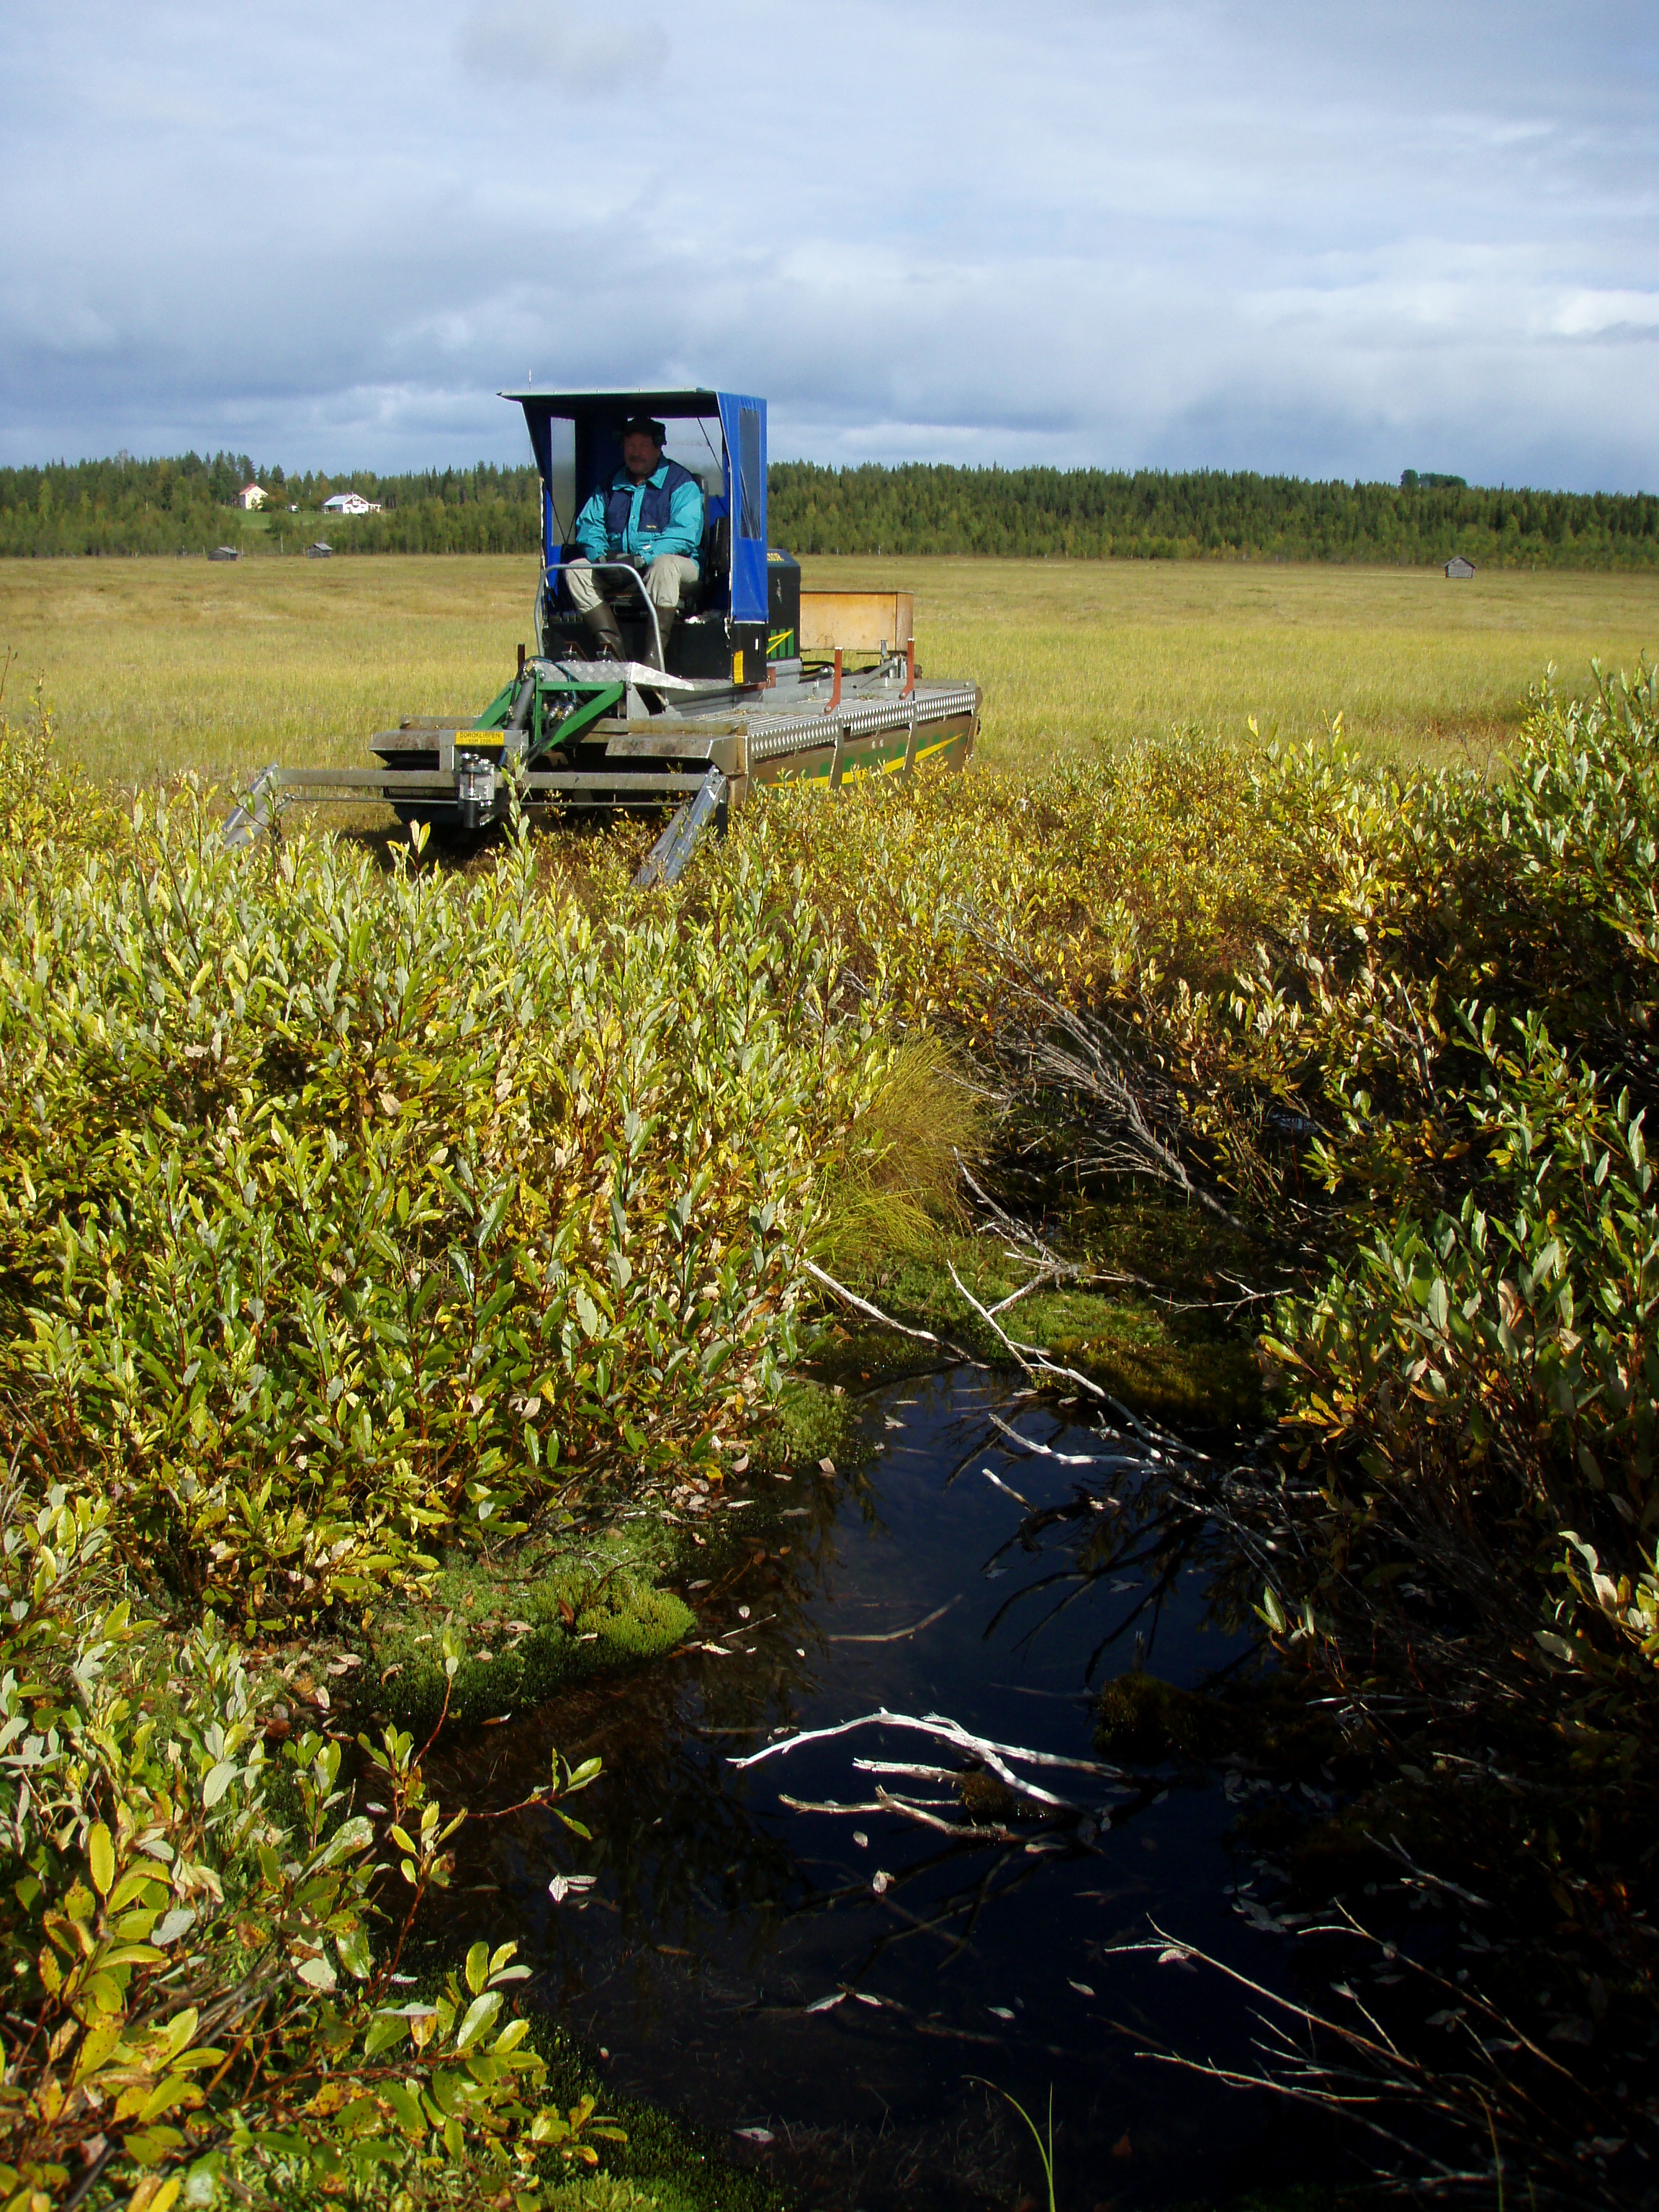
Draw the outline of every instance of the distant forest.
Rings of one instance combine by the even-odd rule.
[[[1407,564],[1441,562],[1460,551],[1480,565],[1636,568],[1659,565],[1659,496],[1571,494],[1478,488],[1408,471],[1401,484],[1310,481],[1246,472],[961,468],[930,464],[832,469],[805,463],[779,463],[769,471],[771,538],[799,554],[957,552],[994,556],[1156,558],[1243,557]]]
[[[920,464],[837,469],[782,461],[770,469],[770,539],[799,555],[954,553],[1024,557],[1243,558],[1426,565],[1461,552],[1480,565],[1637,568],[1659,565],[1659,495],[1541,492],[1468,486],[1455,477],[1406,471],[1400,484],[1311,481],[1244,472],[967,468]],[[204,552],[222,543],[252,552],[295,553],[324,536],[337,552],[532,552],[539,542],[539,504],[534,469],[491,466],[386,476],[362,471],[335,476],[257,468],[245,453],[165,459],[114,459],[0,470],[0,557]],[[384,513],[353,519],[320,514],[325,498],[349,489],[384,505]],[[266,509],[246,514],[231,502],[250,480],[268,491]]]
[[[533,550],[539,543],[539,492],[535,468],[492,465],[386,476],[359,471],[332,476],[256,468],[247,455],[220,453],[208,459],[191,453],[177,459],[139,460],[123,453],[112,459],[0,470],[0,556],[202,553],[223,543],[252,552],[297,553],[322,537],[337,551],[508,552]],[[386,506],[383,514],[356,518],[322,514],[323,501],[334,494],[354,490]],[[251,481],[267,491],[267,507],[246,513],[233,502]]]

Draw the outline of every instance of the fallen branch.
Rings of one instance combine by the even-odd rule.
[[[981,1472],[987,1480],[1019,1504],[1028,1513],[1035,1513],[1038,1509],[988,1468],[982,1468]]]
[[[877,1795],[885,1808],[900,1814],[922,1826],[959,1840],[1014,1843],[1021,1840],[1016,1832],[1000,1824],[986,1825],[946,1820],[917,1802],[903,1799],[878,1787]]]
[[[792,1809],[826,1814],[873,1814],[884,1809],[876,1800],[851,1803],[836,1801],[803,1801],[781,1791],[778,1802]]]
[[[959,1601],[954,1596],[922,1620],[905,1628],[884,1632],[848,1633],[831,1636],[824,1639],[830,1644],[885,1644],[907,1638],[920,1632],[937,1621]]]
[[[1145,1467],[1145,1460],[1126,1455],[1105,1455],[1073,1454],[1060,1451],[1022,1435],[987,1407],[987,1417],[994,1426],[1024,1450],[1068,1466],[1141,1468]]]
[[[1022,1370],[1035,1382],[1041,1374],[1073,1382],[1121,1418],[1152,1447],[1154,1440],[1150,1431],[1127,1408],[1089,1377],[1071,1368],[1053,1361],[1043,1347],[1021,1343],[1009,1336],[993,1316],[963,1285],[952,1263],[947,1261],[947,1269],[960,1295],[1008,1350]]]
[[[1046,1284],[1061,1279],[1060,1273],[1054,1266],[1042,1266],[1039,1271],[1018,1288],[988,1310],[993,1317],[1003,1312],[1036,1289]]]
[[[1018,1832],[999,1824],[989,1826],[944,1820],[934,1808],[936,1803],[954,1801],[931,1801],[926,1804],[878,1789],[875,1801],[852,1804],[837,1801],[804,1801],[780,1792],[779,1802],[792,1809],[830,1815],[870,1815],[888,1811],[956,1839],[980,1842],[1018,1843],[1023,1840]]]
[[[1016,1773],[1007,1762],[1015,1759],[1041,1767],[1084,1772],[1110,1781],[1122,1780],[1122,1770],[1095,1762],[1003,1744],[974,1735],[945,1717],[934,1715],[921,1718],[893,1712],[884,1708],[846,1723],[781,1739],[730,1763],[738,1769],[751,1766],[775,1753],[787,1753],[806,1743],[835,1738],[871,1724],[913,1730],[946,1742],[979,1759],[1013,1792],[1063,1812],[1086,1813],[1088,1809],[1044,1790]]]
[[[1072,1369],[1051,1361],[1043,1347],[1021,1344],[1008,1335],[994,1316],[963,1285],[952,1263],[947,1261],[947,1269],[959,1293],[1006,1348],[1021,1368],[1035,1382],[1042,1373],[1075,1382],[1099,1401],[1124,1413],[1139,1431],[1141,1425],[1094,1382]]]
[[[894,1320],[872,1304],[851,1291],[810,1260],[803,1259],[801,1264],[807,1273],[843,1300],[848,1305],[884,1326],[910,1339],[939,1346],[942,1341],[931,1332],[910,1328]]]

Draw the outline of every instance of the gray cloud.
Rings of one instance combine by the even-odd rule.
[[[27,0],[0,23],[0,67],[14,87],[0,281],[0,459],[229,442],[295,465],[520,456],[521,424],[491,393],[529,372],[578,383],[717,382],[769,395],[777,453],[1237,466],[1390,477],[1409,465],[1487,478],[1625,487],[1659,485],[1659,417],[1649,390],[1659,307],[1659,152],[1650,125],[1659,29],[1645,4],[1428,6],[1048,0],[1012,18],[1000,0],[808,0],[785,12],[748,0],[681,0],[668,54],[650,25],[539,0],[368,0],[348,14],[312,0],[249,21],[186,0],[137,15],[112,0]]]
[[[572,95],[649,88],[662,75],[666,44],[660,27],[647,18],[582,14],[556,0],[482,0],[460,24],[454,40],[457,56],[465,68],[483,78],[557,86]]]

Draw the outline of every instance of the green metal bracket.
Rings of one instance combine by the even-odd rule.
[[[564,745],[624,701],[625,684],[612,682],[593,686],[562,683],[543,684],[538,681],[529,755],[532,760],[544,751]],[[542,702],[544,693],[576,695],[585,702],[556,721],[544,722]]]
[[[562,747],[623,702],[626,684],[614,681],[585,684],[544,677],[538,670],[531,677],[534,690],[530,709],[525,757],[531,762],[544,752]],[[520,690],[520,680],[515,675],[494,698],[471,726],[479,733],[507,731]],[[569,697],[578,702],[568,713],[556,717],[548,714],[546,702]]]

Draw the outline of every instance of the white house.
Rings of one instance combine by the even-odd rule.
[[[356,490],[334,495],[323,503],[324,513],[346,515],[359,515],[382,511],[381,503],[369,501]]]
[[[237,503],[245,510],[256,510],[263,507],[266,502],[268,495],[264,489],[256,483],[249,482],[237,495]]]
[[[1444,564],[1444,575],[1450,579],[1467,579],[1474,576],[1476,572],[1474,564],[1465,556],[1461,555],[1455,555]]]

